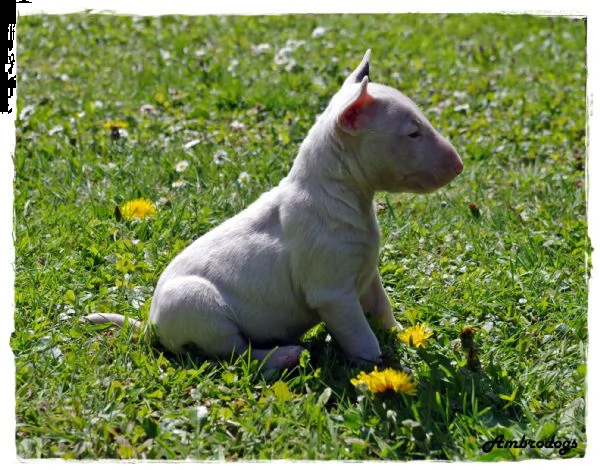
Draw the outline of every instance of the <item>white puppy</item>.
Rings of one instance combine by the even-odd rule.
[[[243,211],[193,242],[168,265],[158,281],[148,320],[155,326],[160,343],[173,352],[181,351],[187,344],[194,344],[208,355],[227,358],[233,353],[242,354],[251,346],[252,356],[275,368],[292,367],[298,360],[303,348],[293,345],[304,332],[322,321],[349,359],[359,362],[378,363],[381,354],[378,342],[364,315],[368,311],[388,329],[396,324],[378,272],[379,232],[373,201],[376,190],[427,193],[447,184],[463,170],[462,162],[452,145],[437,132],[413,102],[397,90],[368,80],[370,50],[348,78],[309,132],[287,177]],[[87,317],[95,322],[111,321],[123,324],[123,317],[115,314],[94,314]],[[281,346],[273,349],[260,346],[274,343]]]

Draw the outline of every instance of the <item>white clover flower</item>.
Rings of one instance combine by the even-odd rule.
[[[240,130],[245,128],[245,125],[239,121],[238,120],[234,120],[234,121],[230,123],[230,128],[234,130]]]
[[[313,76],[312,81],[312,83],[316,86],[320,88],[325,88],[326,86],[326,85],[322,77],[318,76]]]
[[[213,161],[216,165],[220,165],[228,161],[228,154],[225,150],[221,149],[220,149],[215,152],[215,153],[213,157]]]
[[[203,419],[207,417],[209,413],[209,411],[207,407],[203,405],[201,405],[196,407],[196,416],[198,420],[199,420]]]
[[[251,178],[251,176],[246,172],[241,172],[239,175],[237,180],[238,182],[239,183],[243,185],[249,183]]]
[[[293,52],[293,49],[289,47],[285,46],[277,51],[276,55],[275,53],[274,61],[276,65],[285,65],[291,60],[289,56],[290,53]]]
[[[75,310],[72,308],[68,308],[60,313],[58,317],[59,320],[64,321],[72,321]]]
[[[61,321],[72,321],[71,315],[70,317],[67,313],[64,312],[61,312],[58,316],[58,320]]]
[[[278,50],[274,57],[274,61],[276,65],[286,66],[286,70],[290,70],[296,63],[290,56],[298,47],[302,46],[306,42],[303,40],[295,40],[291,39],[286,42],[285,46]]]
[[[62,356],[63,354],[60,348],[61,347],[56,346],[55,347],[50,349],[49,351],[51,356],[54,358],[59,360],[60,363],[62,360]]]
[[[286,41],[286,47],[290,48],[292,51],[298,48],[304,44],[305,44],[305,41],[304,40],[300,40],[288,39],[290,40]]]
[[[290,59],[285,66],[284,69],[289,72],[290,71],[294,68],[293,67],[298,63],[293,59]]]
[[[253,55],[259,55],[267,52],[271,49],[271,45],[267,43],[263,43],[255,46],[252,46],[252,49]]]
[[[318,26],[312,31],[311,36],[314,38],[320,37],[324,35],[327,31],[327,29],[326,28],[322,26]]]
[[[189,162],[186,160],[182,160],[175,165],[175,170],[179,173],[180,173],[186,170],[189,166]]]
[[[237,66],[239,62],[237,59],[232,59],[230,63],[230,64],[227,69],[230,73],[234,71]]]

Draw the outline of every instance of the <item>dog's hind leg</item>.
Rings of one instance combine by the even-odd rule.
[[[255,348],[251,347],[247,339],[242,336],[237,329],[232,328],[228,331],[224,329],[213,335],[210,342],[204,341],[200,345],[199,342],[192,341],[206,354],[215,357],[226,359],[231,357],[232,355],[239,356],[249,352],[252,359],[255,359],[264,364],[265,369],[290,369],[296,366],[299,362],[301,353],[305,349],[300,346],[294,345],[279,346],[271,349]]]
[[[271,349],[251,349],[251,357],[260,361],[266,360],[264,361],[265,367],[271,369],[290,369],[299,364],[301,353],[305,350],[301,346],[293,345],[289,345],[287,346],[282,346]]]
[[[262,363],[266,369],[290,369],[298,365],[301,354],[305,349],[300,346],[294,345],[280,346],[270,349],[255,348],[251,347],[246,339],[237,332],[227,336],[223,335],[216,335],[208,346],[205,342],[202,346],[198,345],[203,353],[216,357],[227,359],[233,355],[239,356],[249,352],[252,359],[255,359]]]
[[[217,357],[226,358],[231,357],[232,354],[237,355],[242,355],[249,351],[251,358],[257,360],[264,365],[265,369],[290,369],[298,365],[301,354],[304,350],[301,346],[293,345],[280,346],[270,349],[254,348],[250,346],[247,340],[238,334],[238,335],[227,337],[221,337],[218,348],[213,346],[212,350],[207,352]]]
[[[156,333],[161,344],[174,353],[183,351],[188,344],[193,344],[208,356],[227,359],[234,355],[241,355],[250,349],[251,358],[264,362],[265,368],[281,369],[290,368],[298,364],[303,348],[292,345],[279,347],[272,349],[254,349],[233,320],[226,297],[208,280],[194,276],[186,276],[164,283],[155,295],[149,321],[156,326]]]

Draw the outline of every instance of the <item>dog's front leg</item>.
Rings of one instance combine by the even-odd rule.
[[[381,352],[378,341],[366,319],[359,301],[355,294],[353,293],[324,299],[312,303],[319,313],[327,328],[342,348],[349,359],[359,363],[378,364],[381,360]]]
[[[364,311],[370,313],[379,321],[381,325],[388,329],[399,326],[393,315],[392,306],[384,288],[378,271],[376,270],[369,285],[359,300]]]

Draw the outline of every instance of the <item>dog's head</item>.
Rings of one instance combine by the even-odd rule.
[[[374,189],[395,192],[408,192],[425,193],[433,191],[452,181],[463,169],[462,161],[454,148],[441,134],[436,131],[414,102],[396,89],[383,85],[369,82],[369,68],[370,50],[368,50],[359,66],[348,76],[341,89],[332,100],[336,134],[344,147],[351,150]]]

